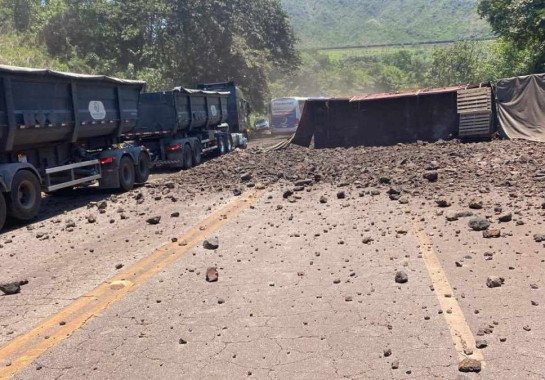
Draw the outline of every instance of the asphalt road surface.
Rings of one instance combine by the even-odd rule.
[[[0,237],[0,284],[21,283],[18,294],[0,296],[0,378],[32,379],[267,378],[289,379],[384,378],[426,378],[540,379],[545,377],[545,241],[544,154],[540,144],[502,141],[477,144],[442,143],[317,151],[293,147],[268,153],[267,149],[279,140],[254,141],[249,149],[210,161],[187,172],[157,174],[148,185],[123,195],[80,190],[73,195],[47,198],[38,220],[26,226],[11,225]]]

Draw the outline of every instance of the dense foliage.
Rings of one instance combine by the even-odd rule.
[[[317,51],[304,55],[304,68],[295,74],[293,80],[283,82],[274,86],[274,94],[281,96],[291,94],[318,96],[335,96],[366,92],[388,91],[481,82],[518,75],[522,75],[545,71],[545,2],[541,0],[479,0],[478,11],[490,24],[498,39],[492,42],[462,42],[443,47],[427,49],[386,49],[386,51],[349,49],[344,52]],[[325,3],[318,1],[313,4],[284,0],[290,7],[308,11],[319,6],[315,16],[328,7],[335,13],[340,4],[347,6],[346,12],[357,4],[361,5],[363,1],[342,0]],[[373,8],[374,2],[369,0],[366,12],[383,15],[387,12],[390,3],[398,5],[398,9],[418,7],[419,0],[402,3],[392,1],[380,2],[384,6],[380,10]],[[451,7],[476,6],[476,1],[440,1],[430,4],[424,15],[445,6]],[[429,23],[449,29],[447,24],[438,16]],[[414,25],[402,23],[403,27],[395,26],[393,30],[407,32],[405,25]],[[349,17],[338,22],[346,25],[351,22]],[[384,33],[394,43],[398,37]],[[316,32],[315,41],[320,42],[320,32]],[[452,19],[456,21],[457,13],[451,12]],[[296,18],[302,15],[291,9]],[[440,39],[441,34],[434,34],[436,39]],[[414,34],[406,33],[406,38]],[[352,25],[351,30],[358,30]],[[353,9],[355,15],[359,12]]]
[[[234,80],[246,90],[257,109],[263,105],[268,93],[267,81],[272,68],[280,72],[298,65],[298,54],[294,47],[295,37],[286,14],[277,0],[133,0],[129,1],[113,0],[0,0],[1,16],[0,26],[4,34],[13,31],[26,38],[28,43],[35,41],[63,66],[86,66],[95,72],[146,79],[152,88],[169,88],[175,85],[192,85],[196,83]]]
[[[294,27],[301,39],[300,45],[306,47],[346,46],[350,45],[396,43],[437,40],[454,40],[490,36],[490,29],[486,22],[480,19],[476,10],[478,0],[315,0],[309,1],[295,0],[281,0],[292,19]]]
[[[480,82],[516,75],[545,71],[545,2],[541,0],[410,0],[130,0],[0,0],[0,63],[39,67],[45,66],[79,72],[94,72],[147,80],[151,89],[162,89],[181,84],[192,85],[201,82],[235,80],[248,92],[255,109],[261,109],[271,96],[344,96],[357,93],[387,91]],[[330,51],[304,49],[300,54],[295,48],[296,40],[291,23],[301,38],[300,46],[311,46],[390,43],[488,36],[491,30],[500,38],[491,42],[463,42],[441,47],[361,49]],[[486,21],[477,18],[477,10]]]
[[[522,58],[522,61],[513,61],[519,68],[528,72],[541,72],[545,71],[545,1],[541,0],[481,0],[479,6],[479,13],[490,22],[492,28],[496,33],[504,38],[506,42],[510,44],[510,54],[518,54],[518,58]]]

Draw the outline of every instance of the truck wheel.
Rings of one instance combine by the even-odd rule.
[[[123,156],[120,161],[119,168],[119,179],[120,189],[125,192],[133,189],[135,182],[135,167],[133,161],[127,156]]]
[[[5,223],[6,219],[6,215],[7,211],[6,208],[6,204],[4,196],[4,194],[0,192],[0,231],[1,231]]]
[[[196,142],[193,148],[193,161],[195,166],[200,165],[202,161],[202,151],[201,144],[198,142]]]
[[[150,174],[151,165],[151,161],[148,154],[142,151],[139,156],[138,163],[136,167],[135,173],[136,177],[136,182],[140,184],[146,183],[149,178]]]
[[[38,214],[41,202],[41,188],[39,180],[35,174],[27,170],[21,170],[14,176],[11,187],[11,191],[7,196],[7,213],[13,218],[20,221],[28,221],[32,219]]]
[[[192,168],[193,166],[193,153],[190,144],[185,144],[183,148],[183,170],[188,170]]]

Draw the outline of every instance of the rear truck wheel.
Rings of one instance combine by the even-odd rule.
[[[200,165],[202,161],[202,150],[200,142],[196,142],[194,145],[193,150],[193,158],[194,166]]]
[[[135,167],[132,159],[127,156],[123,156],[120,161],[119,168],[119,185],[121,190],[126,192],[132,190],[135,184]]]
[[[190,144],[185,144],[183,148],[183,170],[188,170],[192,168],[193,166],[193,153]]]
[[[151,161],[149,156],[146,152],[141,152],[138,159],[138,162],[135,169],[136,182],[140,184],[146,183],[149,178],[150,174],[151,166]]]
[[[11,186],[11,191],[7,195],[7,214],[16,220],[25,222],[31,220],[38,214],[41,203],[41,188],[39,179],[35,174],[27,170],[20,170],[14,177]]]
[[[0,192],[0,232],[5,224],[7,211],[6,208],[6,200],[5,202],[4,194]]]

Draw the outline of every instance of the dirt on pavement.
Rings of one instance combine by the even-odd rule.
[[[75,196],[48,198],[39,221],[27,226],[15,226],[0,236],[0,284],[27,281],[17,294],[0,297],[0,344],[5,344],[69,304],[122,269],[147,256],[241,194],[254,189],[264,191],[256,203],[217,233],[217,243],[198,247],[108,309],[18,373],[16,377],[162,378],[166,377],[279,378],[457,378],[463,369],[483,378],[542,378],[545,374],[544,278],[545,156],[539,143],[514,141],[468,144],[456,142],[422,143],[389,147],[316,150],[292,146],[280,151],[268,151],[268,140],[207,162],[186,172],[157,175],[148,185],[123,195],[82,191]],[[470,333],[458,338],[452,331],[464,331],[464,323]],[[464,321],[455,320],[458,306]],[[0,366],[11,365],[0,357]]]

